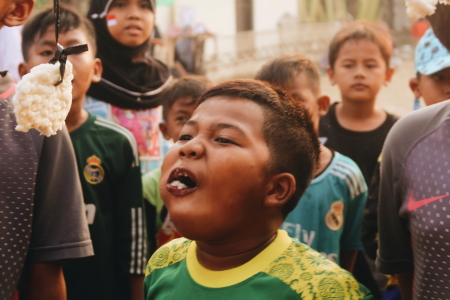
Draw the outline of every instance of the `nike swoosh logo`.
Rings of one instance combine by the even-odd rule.
[[[411,193],[408,202],[407,208],[409,211],[413,211],[425,205],[440,199],[445,197],[450,196],[449,194],[445,195],[428,198],[416,201],[414,201],[414,196],[412,191]]]

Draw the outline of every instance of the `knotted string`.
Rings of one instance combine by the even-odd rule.
[[[60,0],[54,0],[54,5],[55,23],[55,27],[56,49],[54,57],[49,61],[50,64],[54,64],[59,61],[60,63],[60,73],[61,77],[59,81],[54,85],[56,86],[60,85],[63,81],[64,77],[66,63],[68,55],[74,54],[78,54],[88,50],[88,46],[87,44],[71,46],[72,47],[63,48],[58,42],[59,34],[60,12]]]

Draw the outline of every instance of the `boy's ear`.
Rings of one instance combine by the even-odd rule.
[[[328,77],[330,81],[331,85],[335,85],[336,83],[334,79],[334,72],[329,65],[326,70],[328,75]]]
[[[21,78],[25,75],[29,73],[30,71],[29,67],[28,66],[25,62],[23,62],[19,64],[18,69],[19,74]]]
[[[293,175],[289,173],[281,173],[273,176],[270,180],[268,187],[269,187],[264,202],[264,207],[281,207],[285,205],[290,199],[294,193],[296,189],[296,181]]]
[[[4,19],[1,20],[4,25],[11,27],[18,26],[24,24],[27,20],[34,6],[34,0],[16,0],[12,1],[6,11],[4,16],[0,16]]]
[[[166,140],[170,140],[171,138],[171,136],[168,131],[167,124],[165,122],[161,122],[160,124],[159,122],[159,128],[161,132]]]
[[[422,96],[419,85],[420,85],[418,79],[415,77],[410,79],[409,84],[411,90],[414,94],[415,98],[421,98]]]
[[[101,60],[99,58],[95,58],[93,69],[93,74],[91,80],[91,82],[99,82],[101,79],[103,68]]]
[[[386,71],[386,75],[384,84],[386,85],[391,81],[392,77],[395,72],[395,69],[394,68],[390,68]]]
[[[325,95],[321,95],[317,100],[317,102],[319,106],[319,116],[321,117],[326,115],[329,109],[330,105],[330,100],[329,96]]]

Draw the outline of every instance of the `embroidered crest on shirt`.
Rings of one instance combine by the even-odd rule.
[[[344,203],[340,200],[333,202],[328,213],[326,214],[325,218],[325,222],[329,229],[335,231],[339,230],[342,226],[344,222],[343,212],[344,208]]]
[[[84,169],[84,176],[87,182],[88,182],[93,185],[98,184],[103,181],[104,177],[104,170],[101,165],[101,159],[95,155],[94,155],[85,160],[87,161],[87,165]]]

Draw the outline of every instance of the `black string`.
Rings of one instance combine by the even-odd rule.
[[[63,48],[58,42],[59,35],[60,15],[60,0],[54,0],[55,27],[56,50],[53,58],[49,62],[50,64],[54,64],[59,61],[60,63],[60,73],[61,77],[59,81],[54,85],[56,86],[60,85],[63,81],[65,72],[65,68],[68,55],[74,54],[78,54],[88,50],[88,46],[87,44],[71,46],[72,47]]]
[[[58,44],[59,32],[60,14],[60,0],[54,0],[54,5],[55,23],[55,32],[56,44]]]

